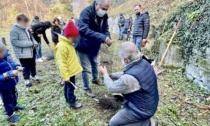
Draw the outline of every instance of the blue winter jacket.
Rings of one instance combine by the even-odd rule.
[[[18,77],[17,77],[14,79],[8,79],[8,80],[4,78],[3,73],[7,72],[11,70],[15,70],[17,66],[20,66],[14,62],[11,55],[10,55],[8,51],[7,51],[5,56],[2,60],[2,58],[0,58],[0,90],[2,90],[10,88],[16,86],[16,85],[18,82]]]
[[[81,12],[80,17],[76,23],[78,28],[79,28],[80,36],[75,44],[76,49],[81,52],[90,55],[97,55],[100,49],[100,45],[105,42],[106,38],[106,37],[110,37],[110,35],[108,23],[108,17],[107,13],[104,17],[101,18],[96,15],[95,6],[95,2],[92,2],[94,3],[90,6],[86,8]]]

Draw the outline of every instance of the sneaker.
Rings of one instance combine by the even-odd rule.
[[[25,108],[25,106],[18,105],[13,109],[16,111],[20,110],[24,110]]]
[[[40,81],[40,78],[38,76],[34,76],[33,78],[32,76],[32,80],[36,81]]]
[[[150,117],[151,126],[158,126],[158,122],[157,118],[153,117],[151,119]]]
[[[94,80],[96,81],[92,81],[92,83],[97,85],[101,85],[99,80]]]
[[[8,116],[7,121],[14,123],[20,120],[20,117],[18,115],[12,114],[14,115]]]
[[[33,84],[29,81],[31,80],[25,80],[25,86],[27,87],[31,87],[32,85]]]
[[[36,62],[40,62],[41,63],[45,61],[41,58],[40,58],[36,60]]]
[[[94,92],[93,94],[91,89],[88,89],[83,91],[86,91],[84,92],[86,96],[88,96],[92,98],[94,98],[95,97]]]
[[[80,103],[73,103],[75,104],[71,104],[70,107],[71,108],[75,109],[79,109],[83,107],[84,106]]]

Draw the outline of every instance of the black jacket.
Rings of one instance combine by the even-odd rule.
[[[77,50],[83,53],[90,55],[97,55],[100,49],[101,44],[105,42],[106,38],[106,37],[110,37],[109,27],[108,22],[108,17],[107,13],[104,17],[101,18],[96,15],[95,8],[95,2],[92,2],[94,3],[90,6],[86,8],[81,12],[80,17],[77,21],[76,23],[78,28],[79,28],[80,36],[75,44]]]
[[[52,40],[53,42],[58,43],[59,42],[59,39],[58,39],[58,34],[61,34],[61,28],[59,26],[53,25],[51,29]],[[57,33],[58,33],[58,34]]]
[[[145,12],[145,13],[138,15],[137,15],[135,20],[134,23],[133,36],[136,37],[134,36],[139,36],[143,38],[144,39],[146,39],[148,36],[149,31],[150,27],[150,20],[148,12]]]
[[[44,39],[47,44],[49,44],[49,41],[47,37],[45,31],[46,33],[47,28],[44,23],[41,22],[32,26],[33,34],[34,39],[39,43],[41,43],[41,38],[37,36],[40,34],[42,34]]]

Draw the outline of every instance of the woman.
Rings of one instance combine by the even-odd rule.
[[[54,18],[53,23],[52,29],[51,27],[52,41],[54,42],[54,46],[55,48],[58,42],[59,42],[58,35],[59,34],[61,34],[61,26],[60,28],[61,25],[60,20],[58,18]]]

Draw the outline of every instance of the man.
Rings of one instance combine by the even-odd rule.
[[[31,24],[32,26],[38,24],[40,22],[40,18],[37,16],[35,16],[34,19],[33,19]]]
[[[147,43],[147,39],[150,27],[150,21],[148,12],[145,12],[141,7],[141,5],[136,5],[135,8],[136,17],[134,22],[133,37],[134,42],[138,49],[141,50],[142,44],[144,44],[144,45]]]
[[[89,80],[88,75],[91,66],[92,78],[92,83],[99,85],[100,83],[98,77],[98,61],[97,56],[100,49],[101,44],[104,43],[111,46],[112,40],[110,39],[110,35],[108,23],[108,18],[107,11],[109,8],[109,4],[110,6],[109,0],[95,0],[92,5],[86,8],[82,11],[79,19],[76,23],[78,27],[80,32],[80,36],[77,41],[75,45],[78,52],[78,57],[79,55],[81,65],[83,68],[82,76],[84,88],[85,93],[87,96],[94,97],[94,95],[89,84]]]
[[[50,44],[46,34],[46,30],[50,28],[52,25],[49,21],[45,21],[47,22],[41,22],[37,24],[32,26],[33,36],[36,41],[37,41],[39,46],[38,46],[37,50],[37,54],[36,56],[37,62],[43,62],[44,57],[43,59],[42,55],[41,40],[42,35],[47,45],[49,46]]]
[[[129,15],[127,15],[125,20],[124,31],[123,33],[127,35],[126,40],[128,40],[130,36],[130,34],[132,27],[132,17]]]
[[[156,75],[152,67],[147,61],[142,58],[142,55],[135,45],[131,42],[126,42],[122,44],[121,45],[119,49],[119,55],[121,58],[124,65],[125,63],[125,68],[124,72],[115,73],[109,75],[107,71],[106,67],[99,67],[99,72],[103,74],[104,82],[109,91],[113,93],[120,93],[124,96],[125,102],[125,104],[123,108],[113,117],[112,118],[109,123],[109,126],[120,126],[124,125],[135,126],[150,126],[152,122],[153,124],[155,120],[149,121],[152,119],[150,119],[155,113],[157,109],[159,99]],[[119,80],[114,81],[110,78],[117,79]]]
[[[36,81],[40,81],[40,80],[36,75],[36,64],[35,59],[36,49],[35,49],[38,45],[38,44],[34,39],[31,34],[31,33],[28,28],[29,22],[29,21],[28,17],[23,14],[21,14],[16,17],[17,22],[16,24],[12,26],[12,28],[10,32],[10,40],[15,54],[17,59],[19,59],[19,60],[21,64],[23,68],[24,66],[23,75],[25,82],[26,87],[28,87],[32,86],[32,83],[30,81],[30,76],[32,76],[32,79]]]
[[[62,18],[61,17],[57,17],[60,21],[61,26],[62,30],[62,32],[65,28],[66,24]]]
[[[125,19],[123,15],[124,14],[120,14],[118,21],[119,32],[118,35],[118,40],[123,40],[123,33],[125,21]]]

